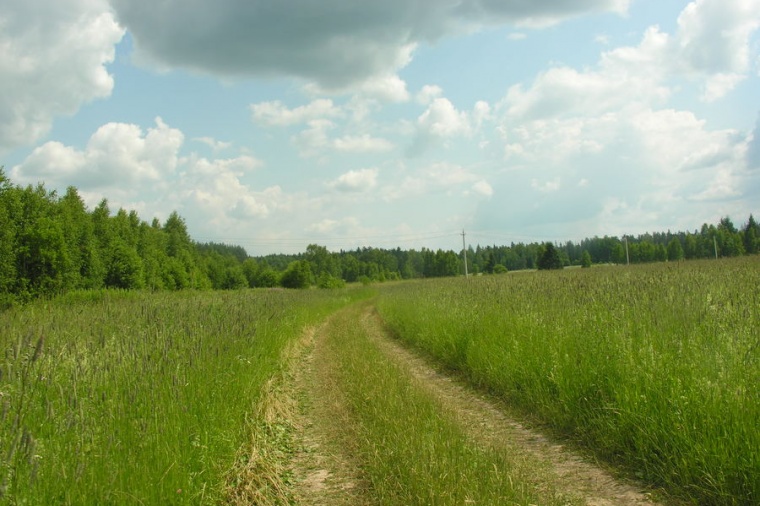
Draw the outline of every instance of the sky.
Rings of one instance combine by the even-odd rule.
[[[461,249],[463,230],[467,245],[575,240],[596,236],[691,230],[729,215],[738,226],[760,211],[760,0],[328,0],[0,0],[0,163],[14,184],[43,184],[61,193],[73,184],[91,210],[105,197],[111,209],[136,210],[145,222],[178,211],[195,241],[242,245],[252,256],[301,252],[314,242],[334,251],[359,247]]]

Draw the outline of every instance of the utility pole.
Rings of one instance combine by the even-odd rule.
[[[467,256],[466,253],[465,236],[465,232],[463,228],[462,235],[461,233],[463,240],[463,245],[464,265],[464,269],[466,280],[468,277]]]
[[[628,245],[628,241],[627,236],[624,236],[625,240],[626,258],[627,264],[625,265],[629,265],[630,263]]]
[[[715,235],[713,238],[714,244],[714,248],[716,261],[718,259],[718,255],[717,242]]]

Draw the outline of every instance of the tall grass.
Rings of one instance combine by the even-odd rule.
[[[598,456],[627,468],[631,473],[678,496],[706,505],[760,504],[760,314],[760,257],[734,260],[677,263],[629,268],[604,268],[555,272],[517,273],[501,276],[414,283],[383,288],[378,304],[381,314],[398,335],[462,374],[473,383],[509,401],[552,427],[592,449]]]
[[[451,414],[411,377],[409,373],[380,350],[368,336],[367,327],[356,324],[364,313],[363,307],[355,305],[336,314],[329,322],[325,352],[331,361],[337,398],[348,414],[335,417],[348,435],[349,447],[353,448],[371,485],[373,503],[392,505],[457,505],[568,504],[567,500],[554,496],[550,490],[539,495],[535,484],[524,480],[525,462],[517,466],[505,452],[479,446],[470,441]]]
[[[249,418],[263,384],[279,367],[279,355],[286,343],[308,322],[313,322],[360,295],[358,291],[245,291],[231,292],[141,294],[112,292],[74,294],[58,300],[40,302],[0,314],[0,504],[214,504],[224,496],[225,476],[233,466],[238,448],[246,443],[251,426]]]

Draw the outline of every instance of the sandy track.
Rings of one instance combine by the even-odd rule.
[[[367,306],[359,321],[370,337],[385,353],[409,372],[416,384],[440,402],[444,413],[459,423],[475,444],[516,455],[526,463],[525,469],[542,469],[541,476],[521,476],[549,494],[566,497],[569,504],[585,504],[591,506],[636,506],[657,504],[640,487],[617,478],[605,470],[514,420],[499,405],[437,371],[424,360],[389,337],[380,318],[371,306]],[[324,338],[325,324],[304,336],[302,353],[293,374],[295,392],[301,406],[294,422],[299,449],[292,461],[296,503],[308,505],[354,505],[371,504],[369,488],[359,472],[360,464],[352,457],[351,444],[341,426],[347,422],[341,406],[340,390],[331,372],[331,358],[319,344]]]

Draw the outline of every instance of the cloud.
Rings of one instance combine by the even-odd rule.
[[[326,218],[316,223],[314,223],[308,227],[308,230],[320,233],[328,233],[334,231],[337,226],[340,225],[338,221]]]
[[[555,192],[559,190],[561,186],[561,181],[560,177],[556,177],[549,181],[541,182],[535,178],[531,180],[531,187],[542,193],[550,193]]]
[[[227,142],[219,141],[211,137],[200,137],[198,138],[194,138],[195,141],[202,143],[210,147],[214,153],[228,149],[232,146],[232,142]]]
[[[378,169],[373,168],[367,169],[353,170],[343,174],[333,181],[328,183],[328,187],[332,188],[340,192],[349,193],[363,193],[368,191],[375,187],[377,183]]]
[[[431,2],[427,0],[393,0],[382,2],[363,0],[348,2],[343,0],[262,2],[245,0],[221,0],[212,4],[198,0],[165,0],[157,4],[148,0],[111,0],[119,21],[134,37],[140,58],[171,67],[179,67],[224,76],[292,76],[315,82],[323,89],[338,89],[365,82],[372,77],[391,76],[408,63],[415,47],[420,43],[436,41],[446,36],[474,30],[484,26],[510,22],[543,25],[591,12],[611,11],[621,13],[627,9],[628,0],[605,0],[526,2],[497,2],[486,0],[464,0],[460,2]]]
[[[520,229],[534,237],[552,239],[562,238],[573,239],[595,235],[642,232],[660,229],[692,228],[702,220],[710,221],[710,214],[744,213],[756,199],[756,179],[747,169],[747,154],[751,137],[731,129],[711,129],[706,122],[690,112],[670,109],[655,110],[642,108],[603,113],[599,116],[561,118],[527,121],[518,126],[511,125],[508,114],[501,127],[505,130],[504,149],[508,154],[505,171],[488,177],[497,198],[482,203],[474,220],[477,228]]]
[[[104,196],[117,205],[165,216],[173,209],[181,211],[186,218],[212,231],[217,227],[228,227],[232,223],[258,218],[266,218],[272,210],[287,208],[290,202],[277,186],[255,192],[242,181],[262,164],[255,158],[247,155],[224,159],[208,159],[194,155],[181,156],[185,136],[180,130],[169,127],[160,118],[156,118],[154,127],[144,130],[139,125],[120,123],[109,123],[102,126],[91,136],[85,148],[81,150],[55,142],[49,142],[37,148],[23,162],[12,169],[11,177],[22,184],[44,181],[47,186],[61,190],[72,184],[79,189],[89,205],[94,205]]]
[[[473,185],[472,189],[474,192],[483,196],[490,197],[493,195],[494,191],[492,187],[488,182],[484,180],[480,180]]]
[[[449,137],[466,134],[470,133],[470,126],[466,112],[458,111],[448,99],[444,98],[435,98],[425,112],[418,118],[417,122],[421,131],[427,134],[438,137]]]
[[[664,103],[673,93],[672,79],[683,78],[702,83],[702,100],[715,101],[730,91],[745,78],[750,68],[749,35],[760,26],[760,0],[698,0],[687,5],[678,18],[678,27],[675,35],[667,34],[654,25],[646,30],[639,45],[617,48],[603,53],[596,68],[585,69],[581,71],[568,67],[556,67],[538,75],[530,87],[518,84],[511,87],[501,105],[515,118],[543,119],[561,116],[593,116],[625,108],[648,107]]]
[[[357,136],[347,136],[340,138],[334,140],[332,144],[335,150],[340,152],[361,153],[386,152],[393,149],[393,144],[388,140],[371,136],[367,134]]]
[[[426,85],[416,94],[416,101],[420,104],[427,106],[430,105],[433,100],[438,98],[443,95],[443,89],[436,85]]]
[[[750,137],[746,154],[746,159],[747,165],[750,170],[755,170],[760,169],[760,114],[758,114],[758,119],[755,125],[755,127]]]
[[[376,101],[384,103],[400,103],[407,102],[410,98],[406,82],[393,72],[383,74],[371,74],[359,80],[349,82],[342,85],[326,85],[313,81],[308,82],[301,87],[304,93],[312,96],[335,95],[345,94],[351,92],[355,98],[359,99]],[[412,59],[413,46],[408,46],[405,62],[398,67],[406,66]]]
[[[690,111],[665,108],[666,102],[686,85],[697,89],[705,101],[718,100],[744,79],[750,69],[745,55],[750,33],[758,27],[759,0],[722,2],[701,0],[690,4],[682,11],[676,32],[670,35],[654,25],[646,30],[638,45],[615,48],[602,53],[597,64],[580,70],[561,65],[538,74],[530,85],[514,85],[490,115],[497,122],[506,169],[488,180],[500,198],[483,201],[475,219],[478,227],[521,228],[540,237],[560,237],[565,229],[581,235],[642,232],[653,229],[690,227],[719,210],[722,215],[754,205],[757,178],[751,168],[760,158],[755,137],[732,129],[716,129]]]
[[[156,118],[156,125],[145,133],[138,125],[121,123],[109,123],[102,126],[91,136],[85,148],[81,151],[57,142],[48,142],[37,148],[19,165],[13,168],[11,173],[15,180],[28,182],[43,180],[55,186],[65,187],[71,185],[87,190],[161,182],[165,176],[176,171],[179,160],[178,152],[185,138],[181,131],[169,127],[160,118]]]
[[[687,5],[679,16],[676,40],[678,55],[690,69],[710,75],[721,74],[746,73],[750,64],[749,35],[760,26],[760,2],[756,0],[697,0]]]
[[[433,99],[426,109],[417,119],[415,127],[416,131],[413,142],[407,151],[407,156],[417,156],[421,154],[436,142],[460,136],[469,136],[472,132],[469,115],[466,111],[459,111],[447,98],[439,97]],[[435,89],[428,89],[428,93],[438,93]]]
[[[331,121],[323,119],[309,121],[308,127],[292,137],[291,142],[299,151],[301,157],[315,157],[321,155],[330,146],[331,142],[328,135],[328,131],[333,129],[337,126]]]
[[[121,39],[125,31],[118,26],[105,0],[29,0],[22,2],[4,2],[0,19],[0,152],[33,143],[45,135],[56,117],[75,113],[81,105],[95,99],[109,96],[113,88],[113,79],[105,67],[114,60],[115,46]]]
[[[569,159],[578,160],[586,156],[613,157],[612,146],[620,146],[622,138],[629,143],[614,151],[616,160],[625,156],[647,162],[642,164],[668,174],[718,167],[729,159],[735,172],[739,170],[737,151],[744,141],[736,131],[711,131],[691,112],[660,108],[678,89],[684,79],[702,82],[704,100],[717,100],[742,80],[747,69],[746,58],[732,56],[745,51],[749,34],[760,18],[760,9],[752,10],[749,4],[760,4],[759,0],[735,0],[731,2],[700,0],[688,5],[680,15],[677,32],[672,36],[655,27],[648,28],[637,46],[619,47],[602,53],[597,66],[578,70],[564,66],[552,68],[538,75],[530,86],[514,85],[496,108],[505,159],[515,166],[547,165],[547,170],[566,166]],[[714,51],[718,54],[733,53],[726,63],[718,64]],[[631,151],[627,146],[640,146],[641,151]],[[706,33],[718,33],[718,37],[706,37]],[[667,179],[678,187],[680,181]],[[683,190],[693,195],[696,189]],[[704,45],[704,54],[697,49]]]
[[[274,207],[281,193],[280,187],[273,187],[261,192],[252,191],[242,180],[245,174],[257,168],[261,163],[248,155],[231,159],[212,159],[190,157],[184,160],[179,195],[188,211],[208,225],[226,227],[230,220],[246,221],[255,218],[266,218]]]
[[[250,105],[253,119],[256,123],[268,126],[288,126],[307,123],[311,121],[337,117],[342,115],[340,109],[333,104],[332,100],[326,99],[317,99],[308,104],[291,109],[278,100]]]
[[[493,191],[488,182],[484,180],[482,176],[461,165],[444,162],[437,162],[426,166],[405,177],[399,183],[384,187],[381,192],[384,200],[391,201],[428,194],[437,193],[469,195],[470,191],[489,197]]]

